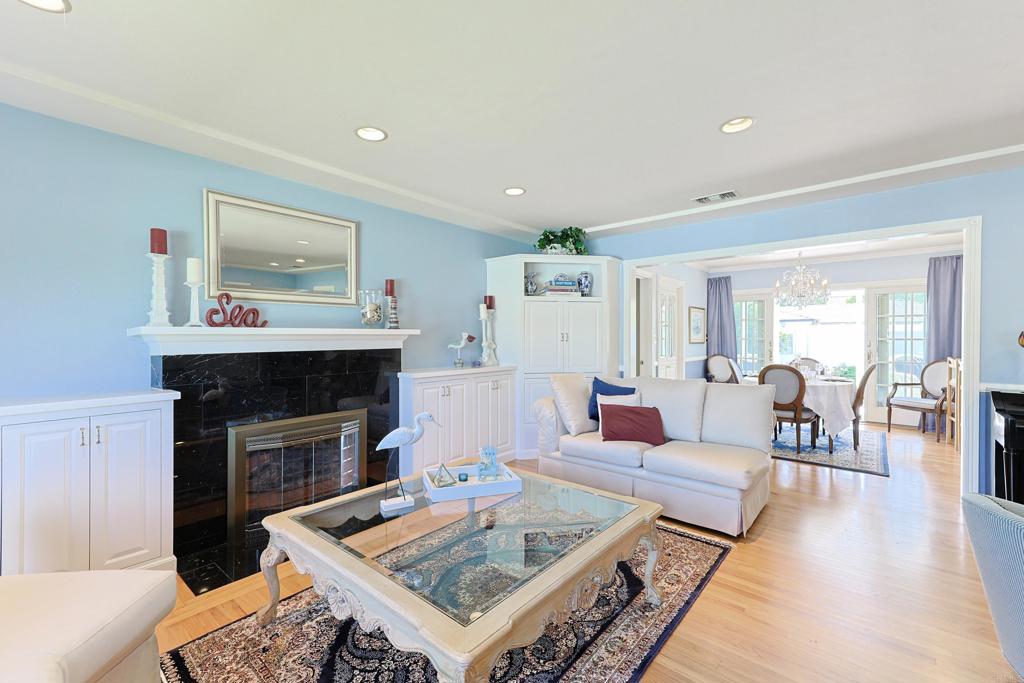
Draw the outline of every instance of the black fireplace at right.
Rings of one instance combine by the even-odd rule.
[[[995,467],[994,496],[1019,503],[1024,503],[1024,464],[1021,459],[1024,454],[1024,394],[1008,392],[991,392],[994,410],[993,433],[995,444]]]

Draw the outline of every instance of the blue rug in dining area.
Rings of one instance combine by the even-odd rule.
[[[774,458],[889,477],[890,473],[888,460],[886,434],[878,431],[861,429],[859,450],[854,451],[852,427],[834,437],[834,453],[828,454],[828,435],[819,435],[816,448],[811,448],[811,433],[809,425],[803,426],[801,437],[801,453],[796,453],[796,431],[793,425],[784,423],[780,437],[773,442],[771,455]]]

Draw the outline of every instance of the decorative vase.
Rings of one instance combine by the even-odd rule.
[[[359,290],[358,294],[362,324],[366,327],[380,327],[384,320],[383,293],[381,290]]]
[[[538,273],[532,272],[526,274],[524,278],[524,288],[526,296],[534,296],[537,292],[538,286],[534,279]]]
[[[555,255],[567,255],[572,253],[568,248],[561,244],[555,244],[547,246],[544,250],[544,254]]]
[[[577,284],[582,297],[587,297],[591,296],[593,285],[593,276],[591,272],[584,271],[579,274],[577,278]]]

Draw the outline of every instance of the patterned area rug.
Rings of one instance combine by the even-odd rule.
[[[644,601],[642,578],[646,552],[641,546],[630,560],[620,563],[615,579],[602,589],[592,609],[576,611],[565,625],[550,625],[534,644],[503,653],[489,677],[495,682],[546,683],[552,681],[637,681],[692,605],[731,548],[729,544],[659,525],[663,546],[655,578],[664,602],[654,609]],[[310,589],[280,602],[277,619],[265,628],[257,625],[252,615],[162,655],[161,664],[168,683],[288,683],[299,682],[336,683],[437,682],[435,669],[423,655],[395,650],[380,631],[366,633],[351,619],[340,622],[332,616],[325,602]]]
[[[811,449],[810,425],[804,426],[801,436],[801,451],[799,456],[796,452],[796,432],[793,425],[783,425],[782,435],[773,443],[772,457],[787,460],[889,477],[889,466],[887,453],[886,434],[877,431],[861,429],[859,450],[855,451],[852,444],[853,435],[852,428],[845,431],[834,437],[834,453],[830,455],[828,451],[828,436],[819,436],[816,448]]]

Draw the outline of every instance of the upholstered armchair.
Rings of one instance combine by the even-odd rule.
[[[708,377],[710,381],[718,383],[738,383],[742,374],[736,362],[727,356],[720,354],[713,354],[707,358]]]
[[[946,409],[946,395],[947,365],[946,360],[930,362],[923,368],[920,382],[906,383],[894,382],[887,398],[887,431],[891,432],[893,407],[919,412],[923,415],[935,415],[936,442],[942,441],[940,423]],[[920,396],[897,397],[896,394],[901,387],[916,387],[920,389]],[[922,434],[927,430],[926,420],[921,419]]]
[[[803,406],[803,400],[806,390],[806,382],[802,374],[795,368],[789,365],[772,364],[765,367],[760,371],[758,379],[759,384],[770,384],[775,386],[774,410],[777,423],[790,423],[796,426],[796,450],[799,455],[801,448],[801,424],[811,424],[811,446],[815,449],[820,417],[813,411]]]
[[[977,565],[1003,654],[1018,674],[1024,676],[1024,505],[988,496],[969,494],[962,498],[962,507]]]

